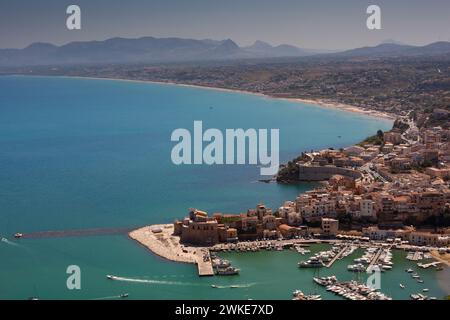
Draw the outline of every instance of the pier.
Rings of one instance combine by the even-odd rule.
[[[112,235],[119,235],[121,234],[126,235],[131,231],[135,229],[135,227],[130,227],[126,228],[97,228],[89,229],[69,230],[49,231],[45,231],[26,233],[22,234],[16,238],[29,239],[50,238],[73,237],[101,236]]]
[[[213,276],[214,274],[214,273],[211,261],[204,261],[200,259],[197,262],[198,271],[198,275],[202,277],[205,276]]]
[[[383,251],[382,247],[381,249],[380,247],[377,252],[374,256],[374,257],[371,261],[366,269],[366,270],[371,271],[372,271],[372,269],[373,265],[377,263],[381,254]]]
[[[333,259],[327,264],[325,265],[328,269],[329,268],[334,264],[334,262],[340,258],[344,252],[350,248],[350,246],[345,246],[339,253],[335,255]]]

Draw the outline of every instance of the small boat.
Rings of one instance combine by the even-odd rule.
[[[218,286],[213,284],[210,286],[213,288],[218,288]]]
[[[418,279],[417,282],[420,283],[424,283],[424,281],[420,279]]]
[[[34,301],[41,300],[37,297],[31,297],[27,300]]]
[[[414,272],[413,269],[410,268],[405,270],[407,273],[411,273]]]
[[[400,288],[404,289],[405,287],[405,285],[404,285],[400,283],[400,285],[399,283]]]
[[[428,288],[425,288],[421,291],[426,292],[430,291],[429,290]]]
[[[237,285],[231,285],[230,288],[239,288],[239,286]]]
[[[23,234],[21,233],[17,233],[13,236],[18,239],[23,237]]]
[[[127,293],[123,293],[125,294],[122,294],[118,297],[122,298],[125,298],[129,297],[129,294]]]
[[[107,279],[111,280],[115,280],[116,277],[111,275],[107,275],[107,277],[106,275]]]

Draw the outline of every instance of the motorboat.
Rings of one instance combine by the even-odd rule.
[[[320,268],[324,266],[323,262],[317,258],[313,257],[306,261],[299,262],[298,265],[301,268]]]

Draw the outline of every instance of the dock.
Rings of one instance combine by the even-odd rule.
[[[214,273],[211,261],[204,261],[201,259],[197,260],[198,274],[200,277],[209,276],[214,276]]]
[[[373,265],[377,263],[381,254],[383,251],[383,249],[379,248],[377,252],[374,256],[374,257],[366,269],[367,270],[370,272],[372,272],[372,269]]]
[[[88,229],[66,230],[46,231],[42,231],[26,233],[21,234],[20,237],[22,239],[31,239],[52,238],[75,237],[103,236],[116,235],[126,235],[137,227],[125,227],[123,228],[96,228]]]
[[[335,256],[329,263],[325,265],[328,269],[329,268],[333,265],[335,261],[339,259],[345,251],[349,249],[350,246],[347,246],[345,247],[337,254]]]

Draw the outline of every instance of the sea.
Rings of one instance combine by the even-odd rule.
[[[381,130],[392,128],[392,121],[360,114],[250,94],[164,84],[63,77],[17,76],[1,76],[0,83],[0,238],[0,299],[116,299],[123,293],[129,293],[129,299],[290,299],[294,288],[310,292],[316,290],[311,279],[311,272],[297,268],[297,262],[305,258],[293,251],[244,253],[226,253],[225,257],[242,270],[240,276],[199,278],[195,265],[175,263],[157,257],[122,234],[103,236],[53,237],[14,239],[15,233],[103,228],[127,228],[159,223],[169,223],[186,215],[189,208],[194,207],[208,212],[239,213],[263,203],[274,209],[301,193],[316,187],[315,183],[288,185],[260,182],[260,167],[253,165],[175,165],[171,159],[171,151],[175,144],[171,139],[172,132],[180,127],[193,131],[193,121],[201,120],[204,128],[280,129],[280,161],[285,162],[305,151],[349,146]],[[396,258],[399,262],[389,274],[399,274],[389,280],[389,293],[396,298],[407,298],[409,291],[398,287],[400,276],[407,277],[403,269],[409,264],[398,251]],[[427,269],[424,279],[430,295],[441,297],[446,294],[442,278],[448,279],[448,270],[437,272]],[[70,267],[77,266],[80,271],[79,288],[70,287]],[[343,278],[354,276],[337,265],[335,273]],[[119,276],[123,281],[111,281],[105,277],[109,274]]]

